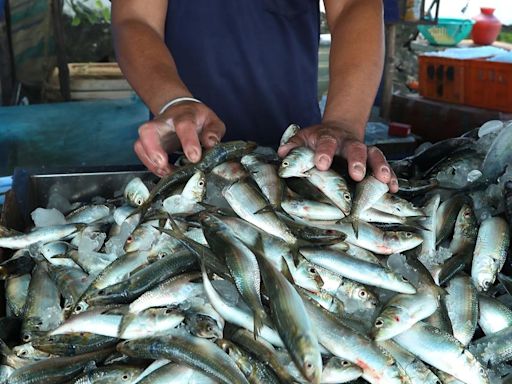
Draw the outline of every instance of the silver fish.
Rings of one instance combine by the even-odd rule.
[[[321,171],[315,168],[313,168],[306,172],[307,180],[316,187],[337,207],[342,211],[346,217],[351,211],[352,199],[345,180],[338,174],[332,170]]]
[[[478,302],[477,291],[473,284],[469,276],[461,274],[456,276],[449,281],[446,288],[448,294],[445,299],[453,330],[453,335],[465,346],[469,344],[475,332],[478,318]]]
[[[223,195],[236,213],[241,217],[247,221],[270,234],[278,237],[290,244],[295,244],[297,240],[290,230],[278,217],[274,211],[262,211],[268,206],[263,195],[253,185],[246,181],[241,180],[232,184],[223,190]]]
[[[279,176],[283,178],[294,177],[307,177],[309,176],[305,173],[315,167],[314,162],[314,151],[307,147],[298,147],[291,150],[281,163],[281,165],[278,171]]]
[[[426,363],[436,368],[446,372],[454,376],[460,380],[468,384],[480,384],[489,383],[488,375],[486,370],[472,354],[456,339],[452,336],[428,324],[422,322],[418,322],[408,330],[396,336],[394,340],[402,347],[418,357]]]
[[[480,226],[474,252],[471,272],[471,276],[476,287],[480,291],[486,291],[495,280],[498,273],[504,265],[510,241],[510,236],[508,223],[503,219],[499,217],[492,217],[483,221]]]
[[[301,249],[300,251],[303,256],[312,263],[348,278],[362,283],[387,289],[398,292],[413,294],[416,293],[416,289],[403,277],[398,276],[390,270],[375,264],[362,261],[349,256],[340,252],[314,249]]]

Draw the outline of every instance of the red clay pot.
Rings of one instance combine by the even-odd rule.
[[[480,14],[473,18],[475,22],[472,29],[471,35],[474,43],[480,45],[490,45],[495,41],[499,34],[501,30],[502,25],[500,21],[493,14],[495,10],[494,8],[486,8],[482,7],[481,10],[481,14]]]

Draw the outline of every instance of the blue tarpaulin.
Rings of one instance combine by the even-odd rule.
[[[137,129],[149,116],[147,109],[139,99],[134,97],[129,99],[87,101],[11,107],[0,107],[0,175],[10,175],[15,167],[68,166],[91,165],[89,166],[139,164],[133,150],[133,144],[137,136]]]

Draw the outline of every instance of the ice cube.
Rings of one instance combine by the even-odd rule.
[[[96,252],[101,249],[106,238],[106,234],[102,232],[97,232],[89,228],[85,228],[82,232],[78,247],[80,253]]]
[[[69,200],[64,196],[60,193],[56,191],[52,191],[49,195],[47,207],[49,209],[54,208],[63,213],[67,213],[68,212],[72,209]]]
[[[66,224],[66,220],[63,214],[58,210],[54,208],[48,209],[40,208],[36,208],[31,214],[32,219],[36,227],[43,227],[48,226],[61,225]]]
[[[488,134],[497,132],[503,128],[504,124],[502,121],[498,120],[490,120],[485,123],[479,128],[478,133],[478,137],[481,138],[486,135]]]

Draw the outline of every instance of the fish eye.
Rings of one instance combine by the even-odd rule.
[[[344,197],[345,200],[350,201],[351,199],[351,197],[349,193],[344,193],[343,197]]]
[[[401,279],[405,282],[409,282],[409,281],[405,276],[401,276]]]
[[[282,164],[283,167],[287,167],[291,164],[287,161],[283,161]]]
[[[350,365],[350,362],[349,362],[345,360],[344,359],[341,363],[342,366],[345,367]]]
[[[308,267],[308,272],[311,274],[316,274],[317,272],[315,268],[313,267]]]
[[[365,290],[361,290],[360,292],[359,290],[358,296],[362,298],[366,298],[367,296],[367,292]]]
[[[381,318],[377,318],[377,320],[375,322],[375,327],[380,328],[384,325],[384,323],[382,319]]]
[[[406,232],[405,234],[406,238],[411,238],[412,237],[412,233],[410,232]]]
[[[209,326],[207,326],[207,330],[208,332],[212,332],[213,331],[213,327]]]
[[[482,280],[482,284],[485,289],[489,288],[489,287],[491,284],[492,283],[488,280],[484,280],[483,282]]]
[[[131,235],[127,238],[126,243],[128,243],[128,244],[133,242],[134,240],[133,235],[132,237]]]
[[[27,355],[27,351],[26,350],[22,350],[19,352],[19,356],[25,356]]]
[[[171,308],[167,308],[164,313],[167,314],[171,314],[172,313],[172,309]]]
[[[161,259],[166,257],[167,255],[167,253],[162,251],[161,251],[157,254],[157,258]]]
[[[198,183],[198,185],[202,187],[203,185],[204,187],[204,183],[205,184],[203,180],[200,180]]]
[[[25,334],[23,337],[23,341],[28,342],[31,340],[31,336],[29,334]]]
[[[122,381],[123,380],[125,381],[129,379],[129,376],[126,374],[125,373],[122,377]]]

